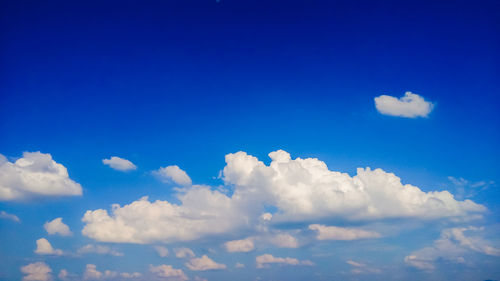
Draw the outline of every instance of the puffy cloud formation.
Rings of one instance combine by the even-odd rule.
[[[36,241],[36,243],[37,247],[34,252],[37,254],[42,255],[62,255],[63,253],[63,251],[59,249],[54,249],[48,240],[44,238],[41,238]]]
[[[209,187],[196,185],[179,189],[178,198],[181,204],[174,204],[160,200],[151,203],[146,196],[125,206],[114,204],[110,215],[107,210],[101,209],[86,212],[82,220],[86,224],[81,233],[98,241],[112,242],[143,243],[189,241],[208,235],[220,234],[265,223],[316,220],[328,218],[339,218],[347,220],[375,220],[387,218],[412,218],[427,219],[450,218],[472,218],[486,211],[485,207],[470,200],[458,201],[447,191],[438,191],[424,192],[417,187],[409,184],[403,185],[399,177],[380,169],[358,168],[356,176],[329,170],[325,163],[315,158],[292,159],[286,151],[278,150],[269,154],[272,161],[268,166],[254,157],[242,152],[226,155],[226,165],[222,172],[225,184],[232,187],[234,191],[230,197],[220,190],[213,190]],[[265,206],[273,206],[278,210],[263,221],[262,215]]]
[[[462,263],[466,262],[464,256],[471,251],[477,252],[491,256],[500,256],[500,249],[489,246],[487,241],[478,236],[474,237],[469,237],[464,234],[464,232],[484,230],[482,228],[472,227],[463,228],[452,228],[443,230],[440,238],[434,241],[433,245],[416,251],[405,257],[405,262],[411,266],[427,271],[431,271],[435,269],[434,262],[440,259],[451,262]]]
[[[308,226],[310,230],[317,231],[316,239],[321,240],[353,240],[371,238],[378,238],[381,236],[379,233],[375,232],[358,229],[352,228],[347,228],[331,226],[327,226],[318,224],[313,224]]]
[[[224,244],[227,252],[249,252],[253,250],[254,248],[254,244],[251,238],[246,239],[229,241]]]
[[[20,222],[20,220],[16,215],[8,213],[4,211],[0,211],[0,219],[6,219],[11,220],[15,222]]]
[[[310,266],[314,265],[311,261],[307,260],[301,261],[295,258],[285,257],[287,258],[275,257],[269,254],[265,254],[257,257],[256,258],[257,268],[264,268],[268,266],[268,264],[280,264],[297,266],[298,265],[305,265]]]
[[[174,249],[175,254],[177,258],[188,258],[195,257],[195,255],[193,251],[191,249],[187,248],[178,248]]]
[[[353,267],[351,270],[351,273],[356,274],[376,274],[381,273],[381,270],[375,268],[371,268],[362,263],[357,262],[350,260],[346,261],[346,263],[347,263]]]
[[[297,248],[299,245],[298,240],[293,236],[289,234],[283,233],[282,234],[278,234],[271,238],[271,243],[278,247],[283,248]]]
[[[80,185],[69,178],[67,170],[64,166],[54,161],[50,154],[45,154],[38,152],[24,152],[23,157],[13,162],[9,162],[6,157],[0,154],[0,201],[18,200],[36,196],[74,196],[82,194],[82,189]]]
[[[66,280],[68,278],[69,274],[69,272],[65,269],[61,269],[58,275],[58,278],[62,280]]]
[[[156,266],[150,265],[150,271],[156,275],[156,276],[161,278],[165,278],[172,281],[181,281],[188,280],[187,276],[184,273],[181,269],[176,269],[174,268],[170,265],[162,265]]]
[[[382,114],[394,116],[410,118],[423,117],[427,117],[432,110],[434,106],[432,103],[427,101],[422,97],[416,94],[410,92],[406,92],[404,96],[399,99],[395,97],[384,95],[375,98],[375,105],[377,110]]]
[[[172,181],[177,184],[185,186],[193,184],[191,179],[187,174],[186,172],[181,169],[176,165],[172,165],[172,166],[163,167],[158,170],[153,172],[155,175],[159,177],[162,181],[167,182]]]
[[[103,164],[110,166],[112,169],[120,171],[128,171],[135,170],[138,168],[132,162],[126,159],[114,156],[110,157],[112,158],[102,160]]]
[[[154,247],[156,251],[160,257],[167,257],[169,253],[168,249],[166,247],[160,246],[156,246]]]
[[[54,234],[58,234],[62,236],[70,236],[73,234],[72,233],[67,225],[62,222],[62,218],[59,217],[51,221],[44,224],[44,227],[48,234],[52,235]]]
[[[123,256],[124,254],[115,250],[110,248],[111,247],[100,245],[95,245],[89,244],[80,248],[77,252],[80,254],[94,253],[97,254],[106,255],[119,256]]]
[[[83,275],[83,279],[86,280],[95,280],[110,279],[114,279],[119,278],[119,277],[128,279],[131,278],[137,278],[142,276],[142,274],[137,272],[131,273],[124,272],[120,273],[115,271],[106,270],[103,272],[98,271],[96,265],[92,264],[87,264]]]
[[[34,262],[36,263],[31,263],[25,266],[21,267],[21,272],[27,276],[24,276],[22,280],[25,281],[47,281],[52,279],[52,278],[51,274],[52,270],[48,265],[43,262]]]
[[[225,264],[220,264],[216,262],[211,259],[206,255],[204,255],[200,258],[194,258],[187,262],[186,265],[190,270],[197,271],[203,271],[210,270],[223,269],[227,268]]]

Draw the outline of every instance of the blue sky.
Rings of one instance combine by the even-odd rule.
[[[500,280],[499,153],[500,133],[498,66],[499,32],[498,1],[213,1],[122,1],[50,2],[16,1],[0,3],[0,196],[0,280],[382,280]],[[195,256],[176,257],[176,249],[189,248]],[[168,250],[168,255],[162,258],[158,245]],[[108,217],[97,215],[96,210],[106,210]],[[105,164],[113,156],[121,158]]]

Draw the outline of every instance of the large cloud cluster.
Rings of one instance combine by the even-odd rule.
[[[70,179],[66,168],[52,159],[51,155],[38,152],[24,152],[23,157],[13,162],[8,161],[6,157],[0,154],[0,201],[18,200],[36,196],[74,196],[82,194],[82,190],[81,185]]]
[[[380,169],[358,168],[356,176],[329,170],[325,163],[315,158],[292,159],[287,152],[279,150],[268,154],[272,160],[269,166],[243,151],[227,155],[222,175],[225,184],[233,190],[232,195],[206,186],[187,186],[180,190],[178,196],[181,204],[174,204],[159,200],[151,203],[146,196],[126,206],[113,205],[110,213],[103,209],[86,212],[82,220],[86,223],[83,234],[99,241],[110,242],[146,243],[184,241],[193,240],[203,236],[230,232],[238,229],[253,227],[260,223],[299,221],[307,222],[320,220],[326,218],[338,218],[346,220],[374,220],[388,218],[413,218],[426,219],[449,218],[466,218],[485,212],[485,207],[469,200],[458,201],[447,191],[424,192],[416,186],[401,183],[401,179]],[[338,234],[338,230],[314,227],[321,237],[331,236],[327,231]],[[273,206],[277,210],[273,215],[267,214],[263,220],[264,206]],[[351,231],[351,235],[375,237],[374,233],[355,233]]]

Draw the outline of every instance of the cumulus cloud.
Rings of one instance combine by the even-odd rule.
[[[59,217],[51,221],[44,224],[44,227],[48,234],[52,235],[54,234],[58,234],[62,236],[70,236],[73,234],[72,233],[67,225],[62,222],[62,218]]]
[[[81,233],[98,241],[109,242],[143,243],[189,241],[208,235],[222,234],[244,228],[251,228],[263,222],[262,213],[266,206],[274,206],[277,211],[271,216],[266,216],[274,222],[308,221],[335,218],[354,221],[370,221],[388,218],[416,218],[420,219],[463,218],[475,217],[485,212],[486,208],[470,200],[458,201],[447,191],[436,191],[424,192],[416,186],[401,183],[401,178],[380,169],[358,168],[356,176],[329,170],[325,163],[315,158],[292,159],[287,152],[279,150],[268,154],[272,160],[269,166],[242,151],[226,155],[226,165],[222,172],[224,183],[234,191],[229,195],[219,188],[214,190],[207,186],[188,186],[178,190],[179,205],[160,200],[150,202],[146,196],[125,206],[113,204],[110,215],[107,210],[101,209],[86,212],[82,220],[85,224]]]
[[[427,101],[422,97],[416,94],[410,92],[406,92],[404,96],[400,98],[398,98],[386,95],[382,95],[375,98],[375,105],[377,110],[382,114],[401,117],[411,118],[422,117],[427,117],[434,107],[433,103]]]
[[[235,268],[245,268],[245,265],[241,263],[237,262],[235,265]]]
[[[425,271],[431,271],[435,269],[435,262],[438,260],[443,260],[456,263],[465,263],[465,259],[464,256],[471,251],[480,253],[491,256],[500,256],[500,249],[490,246],[488,242],[479,236],[470,237],[465,235],[464,232],[478,231],[483,230],[483,228],[471,227],[464,227],[460,228],[451,228],[443,230],[439,239],[435,240],[432,246],[423,248],[412,253],[404,258],[405,262],[409,265]]]
[[[283,248],[297,248],[299,245],[298,240],[293,236],[289,234],[283,233],[282,234],[278,234],[272,237],[271,239],[271,243],[278,247]]]
[[[311,266],[314,265],[311,261],[307,260],[302,261],[295,258],[285,257],[287,258],[275,257],[269,254],[265,254],[256,257],[257,268],[264,268],[268,266],[270,264],[277,264],[290,265],[294,266],[301,265]]]
[[[163,278],[173,281],[181,281],[188,280],[187,276],[184,273],[181,269],[176,269],[174,268],[170,265],[163,265],[165,264],[156,266],[150,265],[150,270],[156,277]]]
[[[112,158],[102,160],[103,164],[110,166],[112,169],[120,171],[128,171],[135,170],[138,168],[132,162],[126,159],[114,156],[110,157]]]
[[[332,226],[328,226],[317,224],[309,225],[309,229],[317,232],[316,239],[321,240],[353,240],[371,238],[378,238],[382,235],[378,234],[380,233],[353,228],[347,228]]]
[[[65,269],[61,269],[58,275],[58,278],[62,280],[66,280],[68,278],[69,274],[69,272]]]
[[[167,257],[169,253],[168,249],[166,247],[162,246],[156,246],[154,247],[156,251],[160,257]]]
[[[166,182],[172,181],[177,184],[185,186],[193,184],[191,179],[187,174],[186,172],[181,169],[176,165],[172,165],[172,166],[163,167],[158,170],[154,171],[153,174],[154,174],[163,181]]]
[[[82,194],[82,189],[80,185],[69,178],[67,170],[64,166],[54,161],[51,155],[38,152],[24,152],[23,157],[13,162],[8,161],[6,157],[0,154],[0,201],[20,200],[35,196],[78,196]]]
[[[254,248],[254,244],[251,238],[245,238],[247,239],[229,241],[224,244],[227,252],[249,252],[253,250]]]
[[[51,274],[52,270],[48,265],[43,262],[34,262],[36,263],[31,263],[25,266],[21,267],[21,272],[25,275],[22,280],[25,281],[47,281],[52,279],[52,278]]]
[[[110,248],[111,247],[100,245],[95,245],[89,244],[80,248],[77,252],[80,254],[86,254],[91,253],[105,255],[120,256],[124,256],[124,254],[115,250]]]
[[[211,259],[206,255],[204,255],[200,258],[194,258],[185,264],[190,270],[197,271],[205,271],[210,270],[225,269],[226,265],[224,264],[220,264],[216,262]]]
[[[16,216],[16,215],[8,213],[4,211],[0,211],[0,219],[6,219],[11,220],[15,222],[21,222],[19,218],[19,217]]]
[[[63,251],[59,249],[54,249],[48,240],[44,238],[41,238],[36,241],[36,244],[37,246],[34,252],[37,254],[42,255],[62,255],[63,253]]]
[[[195,257],[195,255],[193,251],[191,249],[187,248],[176,248],[175,250],[174,248],[175,256],[178,258],[188,258]]]

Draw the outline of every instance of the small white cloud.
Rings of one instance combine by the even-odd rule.
[[[278,247],[283,248],[297,248],[299,245],[298,240],[293,236],[289,234],[283,233],[285,234],[278,234],[271,238],[271,243]]]
[[[353,268],[351,271],[351,273],[356,274],[376,274],[381,273],[381,270],[374,268],[369,267],[364,264],[350,260],[346,261],[346,263],[347,263],[353,267]]]
[[[21,272],[27,276],[24,276],[22,280],[25,281],[47,281],[52,279],[52,278],[51,274],[52,270],[48,265],[43,262],[35,262],[22,267],[21,268]]]
[[[262,214],[259,218],[263,221],[269,221],[271,220],[273,215],[270,213],[266,213]]]
[[[279,264],[296,266],[301,265],[311,266],[315,264],[308,260],[306,260],[301,261],[295,258],[286,257],[284,258],[279,257],[275,257],[269,254],[265,254],[260,256],[256,257],[257,268],[264,268],[269,264]]]
[[[190,270],[197,271],[215,270],[220,269],[225,269],[227,265],[217,263],[211,259],[206,255],[204,255],[200,258],[194,258],[187,262],[186,265]]]
[[[405,257],[404,261],[409,265],[425,271],[433,271],[435,268],[435,261],[440,260],[444,260],[456,263],[465,263],[464,255],[471,251],[477,252],[491,256],[500,256],[500,249],[490,246],[487,241],[478,236],[472,237],[466,236],[464,232],[484,230],[483,228],[471,227],[463,228],[451,228],[443,230],[439,239],[435,240],[432,246],[423,248],[412,253]]]
[[[245,268],[245,265],[241,263],[237,262],[235,265],[235,268]]]
[[[67,170],[64,166],[54,161],[50,154],[45,154],[38,152],[24,152],[23,157],[14,162],[9,162],[6,157],[0,154],[0,201],[8,201],[25,199],[30,197],[39,196],[78,196],[82,195],[82,189],[80,185],[69,178]]]
[[[352,228],[347,228],[331,226],[327,226],[318,224],[313,224],[308,226],[310,230],[317,231],[316,239],[321,240],[354,240],[372,238],[378,238],[381,236],[379,233],[375,232],[358,229]]]
[[[61,269],[58,275],[58,278],[62,280],[66,280],[69,274],[67,270],[65,269]]]
[[[156,251],[160,257],[167,257],[169,253],[168,249],[166,247],[162,246],[156,246],[154,247]]]
[[[229,241],[224,244],[227,252],[249,252],[253,250],[254,248],[254,244],[251,238],[246,239]]]
[[[60,217],[44,224],[44,227],[48,234],[52,235],[57,234],[61,235],[62,236],[70,236],[73,234],[72,233],[67,225],[62,222],[62,218]]]
[[[124,272],[119,275],[123,278],[128,278],[126,279],[134,278],[138,278],[142,276],[142,274],[137,272],[130,273]]]
[[[416,94],[410,92],[406,92],[404,96],[399,99],[395,97],[384,95],[375,98],[375,105],[377,110],[382,114],[394,116],[410,118],[423,117],[427,117],[434,107],[432,103],[427,101],[422,97]]]
[[[86,280],[95,280],[106,279],[115,278],[119,276],[120,275],[118,272],[114,271],[106,270],[103,272],[98,271],[95,264],[86,264],[86,269],[83,275],[83,279]]]
[[[195,257],[195,255],[193,251],[191,249],[187,248],[177,248],[173,250],[177,258],[188,258]]]
[[[153,174],[157,176],[158,178],[164,182],[167,182],[172,181],[177,184],[185,186],[191,185],[192,181],[190,177],[188,176],[186,172],[181,169],[176,165],[171,165],[173,166],[162,167],[159,169],[155,171],[153,171]]]
[[[11,220],[15,222],[20,222],[20,220],[16,215],[12,214],[10,214],[4,211],[0,211],[0,219],[6,219]]]
[[[115,250],[110,248],[111,247],[100,245],[95,245],[89,244],[80,248],[77,252],[80,254],[85,254],[92,253],[104,255],[120,256],[124,256],[124,254]]]
[[[54,249],[48,240],[44,238],[41,238],[36,241],[36,243],[37,247],[34,252],[37,254],[42,255],[62,255],[63,253],[63,251],[59,249]]]
[[[103,164],[110,166],[112,169],[122,171],[127,171],[136,170],[137,166],[135,165],[130,161],[126,159],[114,156],[110,157],[112,158],[102,160]]]
[[[167,280],[176,281],[184,281],[189,279],[187,277],[181,269],[176,269],[174,268],[170,265],[163,265],[165,264],[157,266],[150,265],[150,271],[156,275],[156,277],[162,278],[166,278]]]

